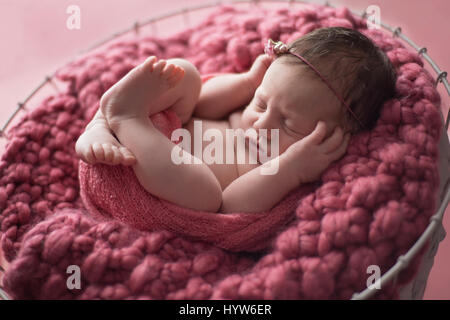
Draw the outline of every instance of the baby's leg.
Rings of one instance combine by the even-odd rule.
[[[190,118],[197,102],[201,86],[200,76],[196,68],[189,61],[182,59],[173,59],[157,61],[156,57],[152,56],[143,63],[132,70],[103,95],[100,102],[101,108],[110,126],[126,118],[137,117],[147,117],[164,110],[170,108],[181,118],[182,123],[186,123]]]
[[[106,93],[101,102],[101,109],[110,127],[121,143],[133,153],[137,160],[133,168],[136,175],[142,186],[148,191],[154,195],[182,206],[198,210],[211,211],[216,211],[220,208],[222,197],[222,191],[220,185],[212,171],[203,163],[195,164],[193,156],[173,143],[157,129],[153,125],[147,115],[171,108],[181,117],[183,122],[187,122],[192,114],[200,91],[201,83],[200,77],[194,66],[183,60],[167,61],[160,61],[150,58],[140,66],[134,69]],[[172,160],[173,148],[185,161],[178,165]],[[183,69],[184,73],[178,70]]]
[[[78,138],[75,149],[78,156],[84,161],[91,164],[102,163],[112,165],[131,165],[137,163],[134,155],[115,138],[100,108],[79,138]],[[188,74],[182,79],[185,83],[165,91],[152,106],[159,106],[163,108],[171,107],[177,114],[180,118],[183,124],[190,119],[195,102],[198,98],[200,87],[191,87],[188,92],[184,92],[187,82],[197,78],[197,70],[192,64],[185,60],[181,59],[170,59],[167,63],[177,65],[184,69],[177,69],[181,77],[184,71]],[[111,93],[118,89],[116,85],[114,89],[108,90],[102,98],[102,102],[108,100]],[[159,107],[149,110],[149,116],[159,111]],[[157,61],[154,57],[149,61]]]

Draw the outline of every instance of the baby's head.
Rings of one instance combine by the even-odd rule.
[[[327,138],[338,125],[347,132],[354,134],[362,130],[371,130],[378,119],[382,104],[394,95],[396,78],[394,69],[386,55],[369,39],[358,31],[339,27],[317,29],[287,45],[289,53],[278,54],[266,72],[263,81],[256,91],[254,98],[244,113],[244,122],[256,129],[263,129],[279,128],[280,153],[284,152],[288,146],[311,133],[319,120],[325,121],[327,128]],[[301,56],[315,68],[328,82],[332,88],[331,90],[315,71],[298,57],[291,53]],[[351,111],[339,100],[338,95],[344,100]]]

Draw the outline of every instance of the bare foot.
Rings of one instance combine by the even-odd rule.
[[[151,56],[140,65],[133,69],[119,81],[108,90],[101,98],[100,105],[102,111],[110,128],[114,131],[114,127],[122,121],[126,119],[148,117],[151,105],[160,95],[170,88],[176,85],[184,76],[184,69],[174,64],[167,64],[165,60],[157,60],[156,56]]]
[[[252,66],[248,72],[247,73],[247,74],[253,85],[256,91],[257,87],[258,88],[262,81],[265,73],[269,67],[272,61],[272,58],[266,54],[260,54],[255,60]]]
[[[112,135],[105,119],[99,120],[90,123],[83,134],[78,139],[75,147],[77,155],[85,162],[90,164],[101,163],[112,165],[116,165],[121,164],[126,166],[136,164],[136,157],[125,147],[121,145],[117,139]]]

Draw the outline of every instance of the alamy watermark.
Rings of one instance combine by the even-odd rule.
[[[81,27],[81,11],[79,6],[75,5],[71,5],[67,7],[66,12],[69,16],[66,21],[66,27],[70,30],[78,29],[78,31]]]
[[[182,137],[182,141],[172,149],[171,159],[174,164],[199,164],[203,162],[207,164],[234,164],[235,160],[235,151],[234,144],[235,138],[237,139],[236,158],[238,164],[257,164],[259,156],[259,162],[263,165],[261,169],[261,174],[266,175],[275,175],[278,171],[279,139],[279,129],[272,129],[270,133],[270,157],[268,151],[267,129],[260,129],[257,131],[252,128],[246,130],[240,129],[225,129],[225,140],[220,130],[212,128],[208,129],[203,133],[201,120],[194,120],[194,126],[193,153],[191,143],[191,134],[186,128],[179,128],[173,131],[171,136],[171,140],[176,143]],[[249,158],[247,163],[245,150],[246,138],[248,142]],[[195,156],[191,158],[183,157],[183,150]],[[203,141],[212,141],[210,142],[203,151]],[[225,142],[225,156],[223,153],[223,148]]]
[[[77,265],[71,265],[67,267],[66,272],[66,273],[71,275],[67,278],[66,283],[67,288],[71,290],[76,289],[81,289],[81,271],[79,266]]]
[[[380,25],[381,21],[380,14],[381,11],[379,6],[377,5],[370,5],[365,11],[365,12],[367,19],[367,28],[370,29],[380,29]]]
[[[377,265],[369,265],[366,270],[366,273],[371,275],[366,279],[366,285],[368,289],[373,290],[375,289],[380,290],[381,288],[381,268]],[[66,285],[69,290],[77,289],[81,289],[81,271],[79,265],[69,265],[66,270],[66,273],[71,275],[66,279]]]
[[[381,289],[381,270],[379,266],[377,265],[371,265],[367,267],[367,274],[371,274],[372,275],[367,278],[366,284],[367,288],[372,289],[370,290],[377,289]]]

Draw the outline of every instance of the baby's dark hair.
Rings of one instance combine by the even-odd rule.
[[[317,29],[292,42],[288,46],[289,50],[303,57],[323,74],[339,93],[362,123],[364,127],[363,129],[358,121],[342,106],[344,114],[342,119],[345,130],[354,134],[361,130],[373,128],[377,121],[383,103],[394,96],[395,92],[396,74],[394,68],[385,53],[368,38],[358,31],[341,27],[333,27]],[[282,61],[287,63],[304,64],[301,60],[291,54],[284,54]]]

